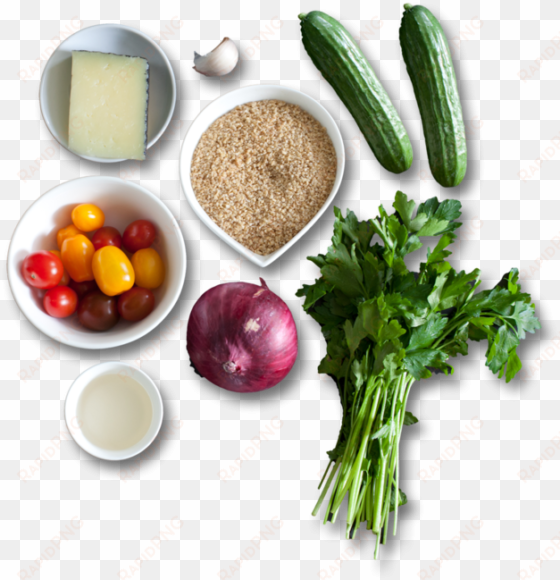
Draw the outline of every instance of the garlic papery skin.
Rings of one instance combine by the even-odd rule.
[[[205,55],[201,55],[196,52],[194,54],[194,70],[206,76],[222,76],[231,72],[235,67],[239,59],[239,53],[237,47],[234,42],[227,37],[225,37],[218,46],[215,47],[212,51]]]

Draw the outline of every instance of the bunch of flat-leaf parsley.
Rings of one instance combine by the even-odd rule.
[[[378,218],[360,222],[350,210],[345,218],[337,208],[331,247],[326,254],[308,258],[321,269],[321,278],[297,291],[299,297],[305,297],[303,308],[320,324],[327,343],[327,354],[319,366],[319,372],[329,374],[337,383],[343,411],[342,425],[336,446],[329,454],[330,462],[319,488],[326,482],[313,514],[317,513],[331,485],[332,489],[324,521],[335,521],[344,498],[348,495],[347,538],[353,538],[363,520],[377,536],[375,555],[387,536],[389,513],[395,510],[393,534],[396,530],[398,506],[406,503],[406,496],[399,488],[398,445],[403,426],[415,423],[417,419],[405,409],[413,381],[432,376],[430,368],[453,373],[447,360],[458,354],[467,355],[469,340],[487,340],[486,365],[509,382],[522,367],[516,349],[526,332],[533,332],[540,327],[530,295],[521,292],[517,269],[512,269],[493,289],[475,293],[480,283],[478,268],[469,273],[455,271],[446,259],[452,253],[446,249],[456,237],[455,230],[460,227],[461,204],[455,200],[438,201],[435,197],[419,205],[415,216],[416,203],[397,191],[392,216],[380,205]],[[420,237],[440,237],[436,247],[430,250],[418,273],[409,272],[404,260],[405,256],[422,246]],[[380,238],[372,245],[375,233]]]

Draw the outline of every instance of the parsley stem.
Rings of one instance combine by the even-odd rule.
[[[313,516],[316,516],[321,506],[325,496],[337,471],[340,464],[341,457],[339,457],[335,463],[334,467],[320,496],[316,504],[312,513]]]
[[[324,473],[318,486],[318,489],[320,489],[330,468],[333,463],[333,461],[331,460],[328,465]]]
[[[414,382],[414,378],[409,376],[408,383],[405,382],[406,390],[402,401],[400,427],[396,443],[397,451],[399,445],[405,418],[406,406],[411,387]],[[394,487],[396,496],[395,500],[393,534],[396,535],[399,503],[400,498],[399,495],[399,462],[397,456]]]

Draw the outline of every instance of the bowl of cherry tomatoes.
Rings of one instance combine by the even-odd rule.
[[[15,229],[8,252],[7,269],[11,290],[21,311],[40,331],[55,340],[74,347],[89,349],[113,348],[137,340],[152,330],[165,319],[178,300],[185,279],[187,262],[185,244],[178,223],[166,205],[152,193],[132,182],[113,177],[97,176],[77,179],[61,184],[43,195],[28,208]]]

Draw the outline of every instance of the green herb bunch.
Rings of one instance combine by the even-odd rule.
[[[331,376],[338,386],[343,413],[341,430],[335,448],[329,452],[330,463],[319,486],[324,488],[313,513],[317,514],[328,491],[332,487],[324,521],[335,521],[344,498],[348,496],[347,537],[353,539],[362,521],[377,535],[375,558],[381,543],[386,541],[390,511],[395,511],[392,534],[396,533],[398,507],[406,502],[406,496],[399,488],[398,446],[403,426],[416,423],[417,419],[405,409],[412,384],[417,380],[429,378],[434,370],[453,374],[449,359],[459,354],[468,355],[468,340],[487,340],[486,365],[508,383],[522,367],[516,349],[526,332],[532,333],[540,327],[530,295],[521,292],[517,269],[511,269],[493,289],[476,292],[480,282],[480,270],[457,272],[446,259],[452,252],[447,249],[457,237],[455,231],[460,227],[461,203],[455,200],[430,199],[418,206],[402,192],[397,192],[393,206],[396,212],[390,215],[380,205],[378,218],[360,222],[350,210],[345,217],[335,208],[334,236],[327,254],[308,258],[321,269],[321,277],[311,285],[304,285],[296,295],[305,298],[303,307],[320,325],[327,344],[327,353],[318,370]],[[404,257],[422,247],[422,237],[439,237],[438,243],[416,273],[408,271]]]

